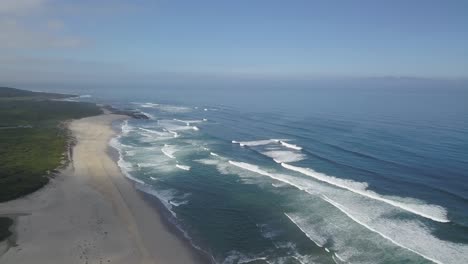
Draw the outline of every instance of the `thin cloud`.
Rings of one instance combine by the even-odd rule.
[[[75,48],[84,46],[87,42],[82,38],[66,32],[66,26],[62,20],[53,18],[54,14],[48,12],[50,1],[44,0],[2,0],[0,3],[0,33],[0,48],[9,50],[14,49],[18,49],[22,50],[27,49],[64,48]]]
[[[3,0],[1,1],[0,2],[0,14],[5,15],[21,15],[36,11],[40,9],[46,4],[47,0]]]

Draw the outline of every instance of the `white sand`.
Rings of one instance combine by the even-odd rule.
[[[0,263],[33,263],[38,264],[67,263],[116,263],[129,264],[138,263],[179,264],[200,263],[200,259],[188,243],[169,231],[155,208],[143,199],[142,194],[135,190],[131,182],[124,178],[116,164],[107,154],[108,142],[114,133],[110,126],[112,121],[124,118],[124,116],[107,114],[73,121],[69,126],[78,142],[73,151],[73,160],[69,167],[39,191],[20,199],[0,204],[0,214],[17,215],[16,236],[16,246],[10,248],[0,258]]]

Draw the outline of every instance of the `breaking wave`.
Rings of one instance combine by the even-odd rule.
[[[432,220],[435,221],[445,223],[449,222],[445,208],[435,205],[421,204],[407,203],[393,200],[385,197],[373,191],[367,189],[369,184],[365,183],[357,182],[350,180],[342,179],[320,173],[308,168],[304,168],[291,165],[284,163],[280,164],[285,168],[312,177],[317,180],[336,186],[369,198],[383,202],[407,211]]]
[[[172,159],[175,159],[175,156],[173,155],[176,151],[176,150],[173,146],[165,144],[163,148],[161,148],[161,152],[168,157]]]
[[[176,164],[176,167],[183,170],[188,171],[192,168],[189,166],[184,165]]]
[[[284,146],[288,148],[290,148],[296,150],[302,150],[302,147],[301,147],[297,145],[291,144],[281,140],[280,139],[279,143]]]

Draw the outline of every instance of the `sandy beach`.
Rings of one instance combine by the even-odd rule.
[[[0,263],[48,263],[120,263],[124,264],[137,263],[179,264],[202,263],[203,259],[187,242],[169,229],[159,213],[152,204],[145,199],[143,194],[136,190],[131,182],[123,176],[118,167],[108,154],[108,142],[114,134],[111,125],[113,121],[128,117],[118,115],[106,114],[72,121],[69,127],[77,141],[72,151],[72,162],[46,186],[40,190],[23,198],[0,204],[0,215],[8,215],[16,219],[15,232],[14,236],[0,246]]]

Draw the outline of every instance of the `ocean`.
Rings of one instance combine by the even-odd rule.
[[[169,90],[147,89],[115,94],[97,92],[85,100],[108,103],[120,108],[134,108],[148,115],[150,120],[131,119],[114,125],[121,131],[110,143],[119,153],[119,166],[129,179],[136,182],[137,188],[158,198],[167,210],[169,220],[199,249],[210,255],[216,263],[296,263],[468,263],[468,89],[373,87],[369,88],[291,89],[233,89],[225,90],[201,89]]]

